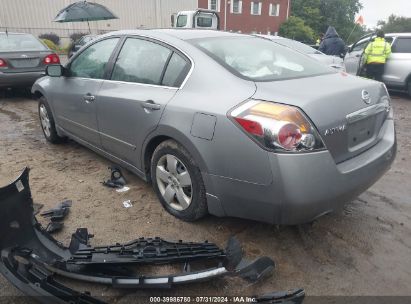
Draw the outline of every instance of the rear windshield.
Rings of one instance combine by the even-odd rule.
[[[29,34],[10,34],[0,33],[0,52],[24,51],[43,51],[47,49],[42,43],[33,36]]]
[[[291,49],[262,38],[245,36],[243,37],[226,37],[195,39],[189,41],[203,51],[234,74],[243,78],[254,81],[273,81],[314,76],[336,72],[335,70],[321,64],[305,55]]]

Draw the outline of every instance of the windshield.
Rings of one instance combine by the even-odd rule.
[[[33,36],[29,34],[10,34],[6,35],[5,33],[0,33],[0,52],[21,51],[43,51],[47,49],[42,43]]]
[[[273,41],[284,46],[291,48],[302,53],[309,54],[322,54],[322,53],[315,49],[309,46],[297,41],[289,39],[275,39],[271,41]]]
[[[271,81],[306,77],[330,73],[335,73],[335,71],[300,53],[293,50],[274,43],[266,39],[244,36],[246,37],[226,37],[197,39],[191,40],[192,43],[225,67],[234,74],[240,77],[255,81]]]

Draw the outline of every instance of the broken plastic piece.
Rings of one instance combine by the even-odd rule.
[[[240,262],[237,268],[236,274],[246,280],[252,282],[256,282],[268,276],[273,272],[275,268],[275,264],[273,260],[268,257],[260,257],[252,262],[248,262],[244,259]]]
[[[257,296],[253,297],[256,301],[256,303],[273,304],[299,304],[303,303],[305,297],[305,293],[304,289],[294,289],[294,290],[275,292],[261,296]]]
[[[64,219],[67,215],[69,212],[69,210],[72,205],[72,201],[70,200],[66,200],[56,205],[56,207],[52,209],[42,212],[44,213],[39,214],[44,217],[48,217],[53,221],[60,221]]]
[[[112,166],[108,168],[111,170],[111,175],[110,179],[102,183],[105,185],[105,186],[113,188],[122,188],[126,185],[126,181],[122,173],[120,168],[115,166]]]
[[[46,229],[46,233],[47,232],[51,234],[59,231],[63,228],[64,224],[61,222],[51,222],[47,225]]]
[[[32,263],[32,259],[26,256],[19,255],[19,253],[9,249],[3,249],[1,252],[0,271],[11,283],[24,293],[33,297],[43,303],[65,303],[88,304],[104,304],[104,302],[90,296],[88,292],[80,293],[54,280],[52,273],[43,267]]]
[[[131,202],[131,200],[125,200],[127,201],[123,201],[123,203],[122,203],[125,208],[131,208],[133,206]]]

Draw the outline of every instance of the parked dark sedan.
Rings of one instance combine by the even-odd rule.
[[[48,64],[59,64],[61,59],[39,40],[31,34],[19,33],[10,33],[0,32],[0,89],[19,87],[31,87],[37,79],[45,75],[45,69]]]

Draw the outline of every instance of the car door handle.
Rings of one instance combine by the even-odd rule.
[[[156,110],[160,110],[161,109],[161,105],[160,104],[156,104],[153,100],[147,100],[146,102],[142,103],[142,107],[146,110],[152,111]]]
[[[356,54],[358,55],[356,55],[354,56],[358,58],[362,56],[360,54]]]
[[[95,101],[95,96],[94,96],[90,94],[87,94],[83,96],[83,100],[87,103],[90,103]]]

